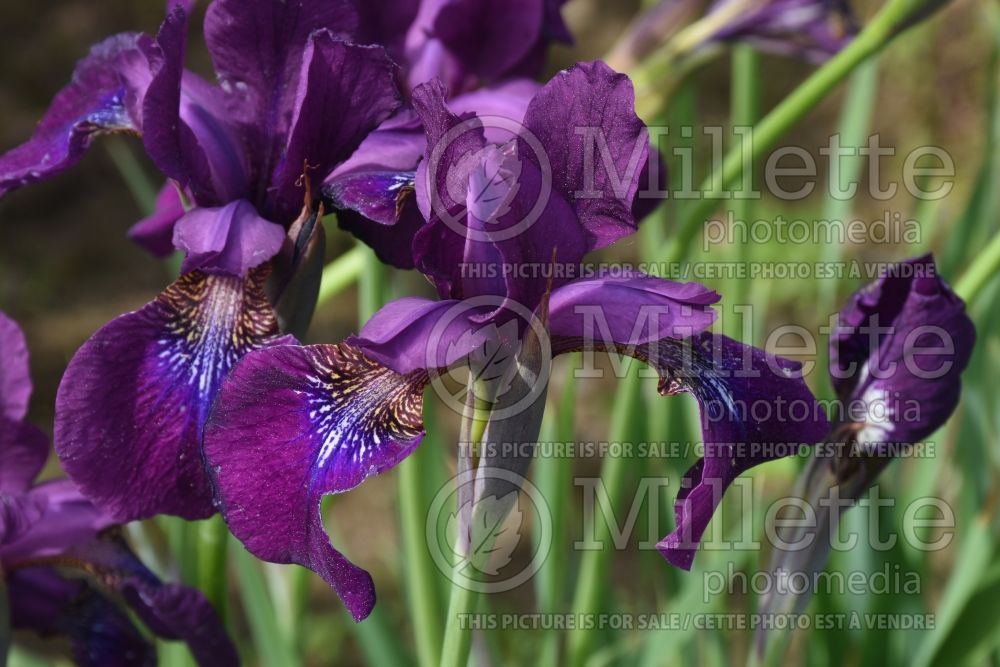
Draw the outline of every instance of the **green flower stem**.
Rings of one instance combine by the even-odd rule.
[[[0,667],[6,667],[7,659],[11,644],[11,635],[10,608],[7,589],[5,582],[5,575],[1,567],[0,570]]]
[[[760,103],[760,55],[752,45],[738,44],[732,49],[731,66],[731,103],[730,120],[732,128],[752,126],[758,119]],[[732,209],[735,219],[751,224],[754,211],[754,200],[748,197],[734,197]],[[750,281],[741,280],[736,282],[735,304],[746,304],[749,298]],[[750,243],[737,245],[737,261],[746,264],[749,260]],[[746,165],[750,172],[747,185],[753,190],[753,163]],[[737,322],[734,317],[728,321]]]
[[[550,550],[534,579],[538,609],[542,613],[554,614],[561,613],[565,595],[570,552],[568,524],[572,483],[573,461],[571,457],[550,456],[538,458],[534,464],[535,485],[548,506],[552,521],[552,540]],[[541,427],[540,440],[567,443],[575,439],[575,411],[576,395],[575,372],[580,366],[580,357],[578,353],[569,356],[562,394],[554,412],[547,410]],[[545,632],[538,655],[537,664],[546,665],[559,664],[559,647],[562,633],[556,627]],[[536,539],[541,540],[542,536],[536,530]]]
[[[599,610],[612,550],[608,545],[610,538],[610,516],[606,516],[604,521],[599,521],[595,511],[595,516],[584,519],[595,521],[594,534],[595,540],[603,547],[584,552],[580,563],[572,609],[573,618],[579,621],[593,616]],[[641,414],[644,409],[641,393],[641,381],[638,362],[632,362],[616,393],[609,430],[609,441],[628,441],[641,421]],[[622,494],[626,470],[633,461],[625,457],[606,456],[602,464],[601,479],[612,507],[617,503]],[[580,667],[586,662],[595,635],[590,631],[578,629],[569,633],[567,646],[568,664],[572,667]]]
[[[479,597],[477,593],[457,583],[461,580],[461,569],[465,567],[466,562],[460,561],[456,564],[450,588],[450,596],[442,645],[440,666],[445,667],[466,667],[471,647],[473,633],[471,629],[462,627],[462,619],[475,612]],[[489,403],[480,398],[475,385],[470,382],[460,428],[460,438],[463,446],[470,446],[474,443],[481,443],[489,417]],[[461,552],[465,549],[459,540],[456,551]],[[460,452],[459,456],[472,456],[471,452],[467,453]],[[461,460],[459,470],[463,469]]]
[[[197,537],[199,545],[197,556],[197,569],[198,588],[204,593],[221,617],[225,620],[227,612],[228,578],[227,557],[228,529],[220,514],[197,523]]]
[[[320,288],[317,300],[317,308],[325,303],[358,280],[365,266],[371,252],[363,246],[359,245],[328,264],[323,271]]]
[[[435,667],[441,662],[440,649],[443,633],[441,626],[442,614],[438,597],[436,572],[427,547],[424,527],[428,502],[424,487],[424,476],[419,457],[429,452],[418,450],[400,465],[398,474],[400,517],[407,575],[404,581],[408,595],[409,615],[414,625],[418,664],[422,667]]]
[[[971,305],[991,279],[995,277],[1000,270],[1000,231],[994,235],[992,239],[982,252],[975,258],[956,284],[955,291],[961,298]]]
[[[752,149],[749,155],[744,155],[742,145],[733,147],[725,157],[721,165],[703,184],[702,197],[693,204],[661,256],[669,262],[680,262],[707,218],[724,197],[726,189],[741,179],[745,165],[759,159],[795,124],[803,118],[858,66],[883,48],[898,34],[908,18],[924,4],[923,0],[889,0],[879,12],[847,46],[817,70],[758,123],[754,129]]]

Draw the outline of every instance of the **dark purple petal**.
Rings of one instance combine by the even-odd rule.
[[[415,19],[421,0],[386,0],[376,3],[365,0],[354,0],[353,4],[358,16],[357,42],[365,44],[378,44],[383,46],[397,63],[404,62],[404,47],[407,31]]]
[[[774,0],[748,5],[741,9],[735,0],[721,0],[713,5],[707,16],[719,15],[728,16],[736,9],[737,13],[710,36],[710,41],[746,41],[765,51],[782,55],[799,56],[815,62],[821,62],[840,51],[851,39],[858,29],[849,5],[845,0]]]
[[[274,191],[271,195],[276,201],[278,219],[293,217],[301,210],[305,185],[302,174],[321,183],[337,163],[346,160],[358,147],[364,138],[395,111],[400,104],[394,81],[394,66],[380,46],[358,46],[341,41],[325,30],[312,34],[303,55],[303,63],[286,152],[272,179]]]
[[[0,415],[0,493],[15,494],[26,491],[43,468],[49,452],[48,440],[44,433],[28,422],[17,422]]]
[[[61,555],[74,546],[90,540],[113,523],[109,517],[100,511],[82,495],[76,486],[70,480],[56,480],[38,485],[22,496],[24,502],[42,508],[41,514],[14,538],[4,540],[0,547],[0,561],[7,562]]]
[[[136,628],[127,614],[109,599],[101,595],[83,581],[66,579],[52,568],[31,568],[18,571],[10,575],[7,582],[11,600],[11,619],[13,627],[32,630],[45,636],[64,635],[71,640],[74,662],[81,667],[148,667],[156,664],[156,650]]]
[[[0,550],[4,549],[5,545],[14,543],[34,527],[45,512],[46,506],[44,499],[24,494],[14,494],[0,493]]]
[[[187,14],[181,7],[175,7],[168,15],[162,25],[156,39],[158,50],[156,75],[152,78],[143,101],[143,116],[142,139],[147,153],[164,175],[191,191],[199,203],[215,202],[216,194],[209,162],[192,129],[182,119],[181,89],[184,76],[183,62],[186,49]]]
[[[286,143],[296,105],[304,56],[310,36],[316,31],[327,29],[339,36],[348,36],[357,28],[357,17],[349,0],[290,0],[283,2],[268,0],[217,0],[209,5],[205,19],[205,38],[222,87],[227,91],[232,112],[243,121],[247,135],[245,140],[254,152],[256,189],[261,192],[266,189]]]
[[[841,422],[855,422],[854,439],[871,453],[882,445],[920,442],[943,424],[958,403],[961,385],[960,376],[969,361],[976,336],[974,325],[965,312],[965,304],[939,276],[932,257],[928,255],[891,266],[886,275],[854,294],[839,314],[838,324],[830,339],[830,369],[833,385],[843,404]]]
[[[690,569],[701,538],[726,489],[738,475],[756,465],[798,452],[799,443],[811,445],[822,440],[828,428],[826,417],[801,377],[800,364],[743,344],[723,336],[704,333],[682,340],[668,338],[635,346],[616,345],[603,340],[570,339],[553,336],[553,353],[583,349],[606,350],[635,357],[655,368],[660,375],[660,393],[666,395],[689,391],[699,402],[705,451],[703,458],[685,474],[675,505],[676,528],[658,544],[658,549],[669,562],[684,569]]]
[[[181,268],[183,274],[198,270],[213,274],[245,277],[249,271],[274,257],[280,251],[285,239],[285,230],[279,225],[268,221],[258,215],[252,204],[245,200],[236,200],[220,208],[195,208],[183,216],[174,227],[173,245],[187,254]]]
[[[366,358],[357,348],[344,345],[278,346],[246,355],[223,385],[205,432],[205,451],[221,501],[221,509],[231,531],[260,559],[280,563],[296,563],[315,571],[336,591],[356,620],[366,618],[375,603],[375,593],[371,577],[332,547],[323,526],[319,505],[323,495],[352,489],[368,477],[396,465],[417,446],[423,435],[421,410],[425,373],[402,376]]]
[[[485,332],[480,332],[482,326],[474,321],[475,316],[493,310],[496,304],[484,307],[453,300],[434,301],[408,296],[388,303],[370,318],[358,335],[348,338],[347,343],[362,349],[367,356],[403,375],[416,371],[448,367],[480,346],[484,341]]]
[[[160,191],[157,196],[154,212],[131,227],[128,232],[129,239],[136,243],[156,257],[161,258],[166,258],[174,252],[173,235],[174,225],[185,213],[184,207],[177,189],[172,183],[167,183]]]
[[[29,371],[27,346],[23,332],[17,324],[0,310],[0,416],[13,421],[20,421],[25,417],[32,389]]]
[[[639,274],[629,277],[603,278],[590,278],[573,281],[553,291],[549,303],[549,328],[553,336],[597,339],[605,338],[617,345],[625,346],[649,343],[665,337],[684,338],[702,332],[715,321],[715,312],[710,306],[720,299],[717,293],[697,283],[679,283]]]
[[[70,362],[56,398],[55,447],[66,473],[103,509],[121,522],[165,513],[192,519],[212,515],[212,494],[199,447],[203,425],[222,380],[243,353],[273,342],[279,329],[263,288],[267,269],[252,271],[248,279],[197,272],[186,274],[142,309],[119,317],[103,327],[83,345]]]
[[[452,0],[443,4],[434,21],[432,32],[468,71],[485,80],[495,80],[520,69],[522,63],[545,36],[543,31],[546,14],[543,0]]]
[[[633,202],[640,184],[640,177],[648,159],[648,134],[644,123],[635,115],[633,86],[627,76],[615,72],[601,61],[579,64],[556,75],[530,103],[523,123],[544,148],[553,178],[553,186],[573,207],[592,240],[592,248],[600,248],[634,232],[638,226],[632,215]]]
[[[218,665],[222,667],[239,664],[239,658],[217,613],[201,592],[196,589],[177,584],[164,583],[137,558],[117,531],[110,531],[67,552],[68,559],[82,564],[102,585],[120,594],[147,627],[162,639],[185,641],[199,665]]]
[[[30,141],[0,156],[0,197],[12,190],[60,173],[77,162],[97,134],[123,131],[140,132],[142,127],[142,101],[152,76],[151,60],[158,57],[153,40],[149,36],[129,33],[114,36],[95,46],[77,66],[70,84],[56,95]]]

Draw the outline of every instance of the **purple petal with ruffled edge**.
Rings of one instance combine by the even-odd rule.
[[[205,39],[221,84],[229,98],[229,109],[243,124],[245,145],[252,147],[254,172],[251,179],[260,198],[255,204],[262,205],[274,171],[285,149],[295,110],[303,59],[310,37],[315,31],[327,29],[339,36],[351,35],[357,27],[357,17],[349,0],[290,0],[280,3],[269,0],[217,0],[209,5],[204,22]]]
[[[311,35],[305,51],[288,142],[284,155],[273,176],[270,197],[279,219],[292,218],[301,210],[304,187],[302,173],[319,182],[324,181],[336,164],[349,158],[365,137],[394,112],[400,103],[394,82],[395,67],[380,46],[358,46],[338,40],[329,31],[323,30]]]
[[[560,264],[572,266],[582,258],[587,248],[585,233],[568,203],[548,186],[544,172],[527,154],[539,148],[516,143],[518,125],[508,126],[508,143],[500,146],[486,142],[482,125],[484,121],[476,117],[458,118],[445,105],[443,83],[436,81],[420,86],[413,94],[414,106],[423,121],[427,136],[426,156],[419,166],[416,184],[417,202],[429,222],[417,232],[413,244],[415,266],[434,280],[442,298],[465,298],[489,292],[534,310],[546,288],[546,280],[526,280],[504,270],[504,266],[526,265],[543,266],[552,263],[555,249]],[[489,285],[473,277],[486,271],[499,271]],[[557,284],[565,281],[566,272],[558,273]]]
[[[137,629],[123,609],[82,581],[65,579],[55,569],[38,567],[20,570],[11,574],[7,582],[11,603],[11,623],[14,628],[32,630],[44,636],[63,635],[70,639],[74,662],[81,667],[132,667],[156,664],[156,650]]]
[[[893,265],[885,276],[854,294],[839,314],[838,323],[830,338],[830,367],[832,383],[844,405],[841,421],[858,423],[853,438],[868,451],[875,452],[880,446],[920,442],[943,424],[958,403],[961,386],[960,375],[969,362],[976,337],[975,327],[965,311],[965,304],[939,276],[933,258],[927,255]]]
[[[142,309],[116,318],[93,335],[74,356],[65,373],[56,398],[55,449],[68,475],[103,509],[121,522],[165,513],[195,519],[213,514],[212,495],[199,447],[203,425],[222,380],[243,353],[275,342],[279,329],[263,288],[267,269],[253,270],[247,279],[196,272],[184,275]]]
[[[71,83],[56,95],[30,141],[0,156],[0,197],[12,190],[60,173],[77,162],[96,135],[109,132],[140,131],[142,126],[142,100],[152,75],[151,62],[157,55],[153,39],[147,35],[127,33],[114,36],[95,46],[77,66]]]
[[[225,667],[239,664],[239,658],[216,611],[200,591],[178,584],[164,583],[135,556],[118,531],[109,531],[96,539],[77,545],[65,553],[68,561],[81,563],[102,585],[120,594],[147,627],[162,639],[185,641],[199,665],[218,665]]]
[[[245,200],[238,200],[219,208],[196,208],[184,215],[174,227],[173,245],[186,253],[181,270],[185,274],[199,269],[212,274],[245,277],[251,269],[269,260],[279,252],[285,240],[285,230],[279,225],[268,221],[258,215],[252,204]]]
[[[357,348],[344,345],[278,346],[249,354],[238,363],[223,386],[205,431],[205,451],[228,526],[253,555],[271,562],[300,564],[318,573],[338,594],[356,620],[366,618],[375,603],[375,594],[371,577],[332,547],[323,526],[319,503],[323,495],[352,489],[368,477],[396,465],[417,446],[423,435],[421,408],[426,374],[400,375],[366,358]]]
[[[27,346],[23,332],[17,324],[0,310],[0,416],[13,421],[19,421],[25,417],[32,389],[29,371]]]
[[[176,187],[168,182],[160,191],[157,196],[153,213],[141,220],[130,228],[128,232],[128,238],[156,257],[161,259],[170,256],[174,251],[173,237],[174,225],[186,213],[181,199]]]
[[[4,540],[0,546],[0,561],[7,562],[61,555],[73,546],[93,539],[99,532],[112,525],[113,521],[85,498],[70,480],[55,480],[37,485],[22,496],[26,502],[42,508],[41,514],[15,538]]]
[[[553,353],[560,353],[584,349],[610,351],[635,357],[655,368],[660,375],[660,393],[666,395],[689,391],[699,402],[706,455],[685,474],[675,505],[676,528],[658,544],[658,550],[669,562],[683,569],[690,569],[701,538],[726,489],[738,475],[758,464],[795,453],[800,443],[811,445],[821,440],[828,429],[826,417],[801,377],[800,364],[766,353],[723,336],[703,332],[687,339],[666,338],[634,346],[598,338],[593,340],[553,336]]]
[[[553,177],[553,186],[573,207],[592,240],[591,248],[601,248],[636,231],[637,224],[632,215],[632,208],[649,152],[647,129],[634,112],[634,90],[627,75],[616,73],[600,60],[577,65],[556,75],[531,102],[524,119],[525,128],[536,137],[545,150]]]

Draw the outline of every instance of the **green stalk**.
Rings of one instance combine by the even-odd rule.
[[[567,523],[572,474],[573,459],[569,457],[549,456],[537,458],[534,464],[535,484],[541,497],[546,501],[552,521],[552,546],[535,579],[538,612],[545,614],[555,614],[561,612],[566,586],[569,550]],[[575,354],[569,359],[563,392],[555,414],[547,410],[541,427],[540,440],[544,442],[554,442],[568,443],[574,440],[575,389],[574,372],[579,366],[579,356]],[[554,628],[544,633],[537,663],[545,665],[558,664],[561,632]],[[541,535],[536,532],[536,538],[541,539]]]
[[[848,147],[864,147],[868,135],[878,87],[878,60],[872,60],[861,65],[851,77],[841,111],[838,127],[841,145]],[[841,157],[840,173],[830,175],[831,185],[835,182],[839,190],[842,184],[856,181],[865,163],[863,156]],[[837,199],[829,192],[824,208],[824,219],[837,220],[844,222],[854,213],[851,199]],[[833,280],[819,281],[820,317],[825,319],[834,307],[837,281]],[[825,262],[832,263],[839,261],[842,253],[841,244],[831,243],[824,246],[822,255]]]
[[[593,519],[595,523],[594,535],[597,542],[603,545],[600,549],[585,551],[581,559],[572,609],[573,618],[579,620],[591,617],[599,611],[609,561],[613,549],[607,546],[611,536],[609,522],[612,517],[606,516],[604,521],[597,521],[596,511]],[[638,362],[631,362],[627,373],[622,380],[615,397],[609,429],[609,441],[627,441],[641,419],[643,404]],[[626,470],[632,461],[628,458],[607,456],[602,463],[601,479],[612,507],[616,505],[622,493]],[[592,631],[576,629],[568,635],[568,664],[572,667],[581,667],[588,657],[594,636]]]
[[[8,594],[5,581],[5,575],[1,567],[0,570],[0,667],[6,667],[7,659],[11,644],[11,635],[10,608]]]
[[[427,547],[424,526],[428,502],[424,487],[425,476],[421,459],[429,453],[426,449],[429,443],[425,442],[421,448],[400,465],[398,474],[400,517],[405,557],[406,574],[404,581],[408,594],[409,614],[413,622],[418,663],[422,667],[435,667],[441,662],[440,649],[443,633],[441,626],[441,605],[438,596],[436,571]]]
[[[197,524],[199,548],[196,555],[198,586],[222,618],[226,620],[228,590],[227,561],[228,528],[219,514]]]
[[[1000,272],[1000,232],[997,232],[986,247],[972,262],[955,286],[956,293],[970,305],[988,282]]]
[[[900,31],[900,27],[924,4],[924,0],[889,0],[884,6],[849,44],[817,70],[756,125],[753,136],[753,147],[748,161],[756,161],[768,150],[795,124],[803,118],[858,66],[886,46]],[[670,262],[679,262],[702,227],[703,222],[713,211],[729,187],[742,177],[746,159],[741,145],[733,147],[725,157],[721,166],[703,183],[702,196],[692,206],[675,235],[660,254]]]
[[[478,601],[477,593],[457,583],[461,578],[461,568],[465,567],[465,562],[459,560],[456,564],[450,588],[450,595],[441,652],[440,667],[466,667],[472,642],[472,629],[461,627],[461,621],[475,612]],[[481,442],[489,417],[489,405],[477,397],[474,385],[470,383],[460,426],[461,441],[467,446]]]
[[[317,308],[358,280],[371,252],[363,246],[359,245],[328,264],[323,271],[320,288],[317,300]]]
[[[235,567],[240,586],[240,591],[256,654],[262,667],[295,667],[301,664],[298,653],[287,642],[287,638],[281,631],[280,624],[277,619],[275,608],[264,582],[264,578],[258,561],[239,544],[234,544],[233,552]]]
[[[760,55],[752,45],[739,44],[733,47],[731,62],[731,100],[730,121],[731,127],[750,127],[757,121],[760,107]],[[732,209],[735,219],[744,221],[748,225],[753,223],[754,200],[747,196],[740,196],[735,192]],[[750,281],[737,280],[734,304],[746,304],[749,298]],[[750,260],[750,243],[737,245],[737,262],[744,264]],[[744,180],[749,190],[753,191],[753,168],[752,164],[746,164],[750,172]],[[734,323],[737,318],[733,317],[728,320]],[[751,145],[747,145],[744,150],[749,151]]]

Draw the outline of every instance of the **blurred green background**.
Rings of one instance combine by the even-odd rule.
[[[882,161],[885,178],[899,179],[907,153],[928,144],[945,149],[956,165],[955,187],[940,201],[920,202],[901,191],[885,202],[864,194],[846,203],[827,198],[823,159],[813,195],[794,203],[767,196],[753,204],[753,217],[816,220],[840,217],[879,220],[887,210],[920,223],[918,243],[722,245],[689,254],[691,261],[815,262],[835,260],[892,261],[933,250],[946,279],[954,281],[998,229],[1000,33],[996,3],[960,0],[892,44],[875,62],[828,98],[780,142],[817,153],[837,131],[860,145],[873,133],[897,154]],[[880,572],[887,563],[920,577],[919,595],[821,596],[813,601],[813,612],[935,613],[935,630],[806,630],[794,634],[787,664],[835,665],[1000,664],[1000,562],[993,510],[996,504],[1000,397],[994,386],[1000,371],[999,284],[994,278],[971,308],[980,335],[956,415],[933,439],[937,456],[896,462],[882,478],[882,495],[900,499],[939,496],[956,510],[956,538],[945,550],[925,554],[903,546],[880,554],[861,548],[835,557],[829,567],[846,571]],[[0,201],[0,307],[21,324],[28,335],[36,387],[30,417],[49,430],[55,391],[63,369],[76,348],[104,322],[149,300],[170,281],[171,270],[128,242],[124,231],[143,214],[122,174],[155,174],[134,142],[116,137],[99,141],[77,168],[46,183],[11,194]],[[232,549],[230,623],[249,664],[387,664],[415,662],[414,627],[426,621],[408,613],[408,585],[394,471],[334,500],[333,538],[375,578],[380,600],[375,617],[356,627],[320,580],[243,558],[238,546]],[[154,31],[163,13],[161,0],[49,0],[0,3],[0,150],[23,141],[90,44],[125,29]],[[716,595],[704,604],[705,571],[760,570],[767,554],[715,550],[702,553],[692,574],[677,571],[637,543],[650,537],[637,530],[625,549],[602,558],[596,594],[601,612],[753,612],[755,595]],[[562,359],[556,365],[545,437],[560,441],[694,439],[693,401],[657,397],[653,380],[645,380],[624,401],[625,422],[611,423],[613,380],[565,382],[570,366]],[[483,602],[491,612],[568,612],[578,587],[581,491],[570,476],[597,476],[601,460],[583,458],[564,465],[548,459],[537,462],[532,477],[559,513],[551,561],[534,580]],[[689,630],[601,630],[590,641],[587,664],[740,664],[749,659],[752,635],[740,630]],[[724,295],[723,320],[737,303],[754,304],[754,344],[761,345],[772,328],[793,322],[816,332],[862,280],[704,280]],[[577,44],[553,49],[550,70],[608,53],[638,9],[638,2],[571,0],[564,12]],[[725,53],[697,71],[669,104],[667,121],[728,126],[731,103],[731,60]],[[495,630],[478,633],[472,656],[483,665],[545,664],[572,639],[558,632]],[[428,393],[430,434],[411,464],[430,480],[441,485],[453,472],[457,420]],[[649,250],[668,237],[685,204],[669,201],[646,224],[649,229],[600,254],[601,261],[656,260]],[[309,341],[338,341],[359,327],[359,299],[353,287],[318,310]],[[759,108],[766,112],[814,69],[804,62],[764,55]],[[620,521],[644,474],[676,478],[692,461],[651,459],[631,462],[618,494]],[[762,501],[788,494],[803,461],[789,458],[753,472]],[[173,559],[162,559],[158,569],[173,577],[192,577],[184,545],[169,541]],[[420,277],[393,272],[387,296],[428,291]],[[708,138],[695,130],[695,185],[710,169]],[[331,227],[327,248],[331,260],[352,246],[352,239]],[[821,398],[830,395],[822,355],[809,383]],[[144,533],[153,552],[173,530],[168,520]],[[189,65],[198,71],[210,71],[202,43],[193,38]],[[29,665],[51,647],[25,636],[31,651],[16,658]],[[740,499],[729,497],[722,514],[738,524]],[[661,496],[661,521],[670,515],[673,490]],[[757,535],[762,531],[763,509],[751,516]],[[445,601],[444,577],[430,586]],[[867,169],[859,163],[846,166],[866,180]],[[183,655],[167,647],[166,659],[183,662]],[[890,527],[899,523],[900,510],[887,515]],[[525,539],[516,556],[532,547]],[[305,586],[309,603],[299,608]]]

